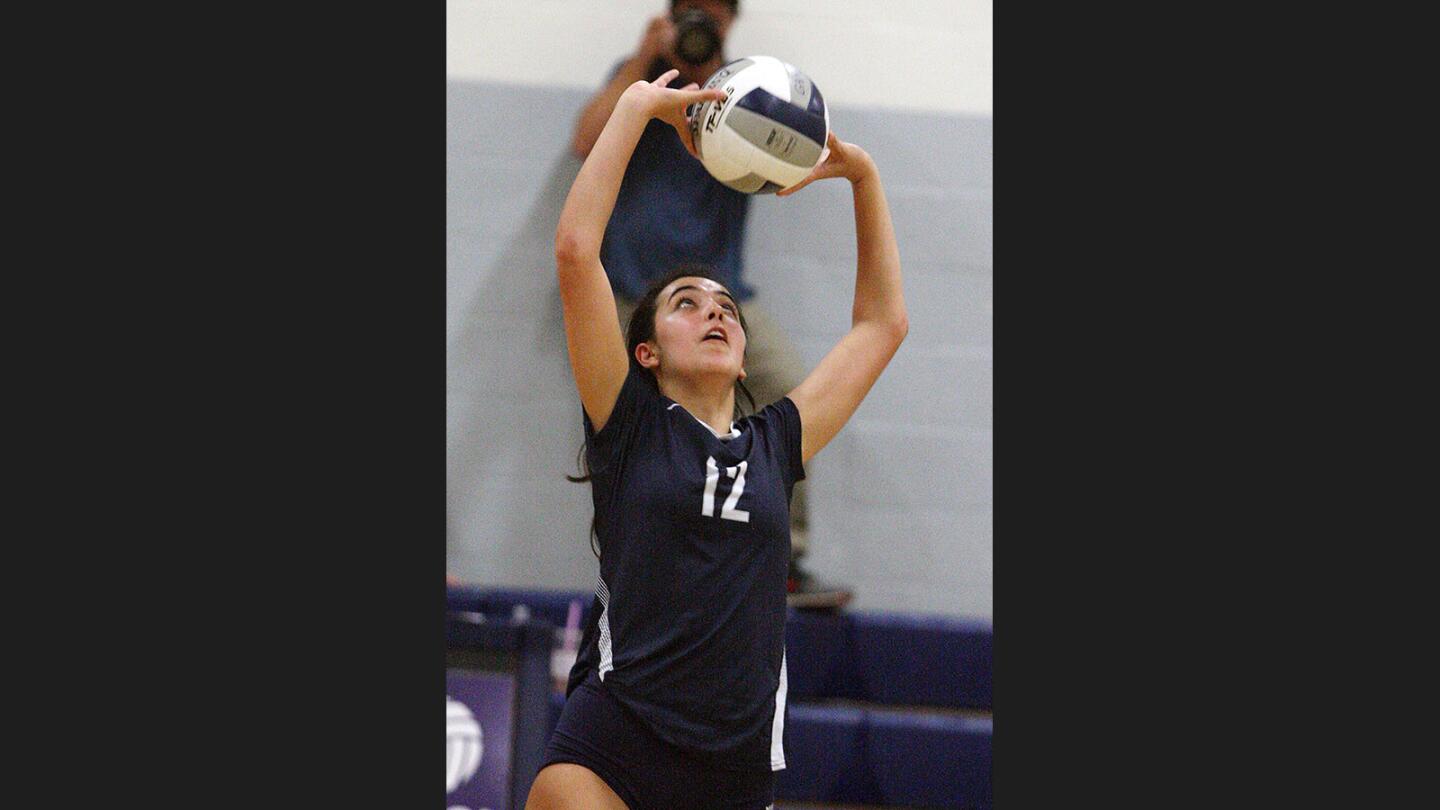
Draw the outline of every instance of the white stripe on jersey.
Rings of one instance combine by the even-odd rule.
[[[772,771],[786,768],[783,747],[783,732],[787,686],[787,677],[786,656],[782,651],[782,664],[776,696],[776,707],[772,727],[771,763]]]
[[[717,432],[708,424],[691,414],[692,418],[708,430],[719,439],[729,439],[738,437],[742,433],[732,420],[730,432],[723,434]],[[678,403],[674,403],[665,410],[672,410],[677,407],[683,407]]]
[[[602,612],[598,621],[600,631],[599,648],[601,657],[598,669],[599,678],[603,682],[605,674],[614,669],[612,642],[608,618],[608,606],[610,599],[608,588],[601,577],[596,576],[598,582],[596,593],[602,603]]]

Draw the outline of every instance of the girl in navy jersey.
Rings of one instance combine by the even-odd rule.
[[[745,376],[746,333],[740,307],[723,285],[699,272],[664,279],[640,300],[626,335],[619,328],[614,297],[599,258],[601,242],[630,156],[651,117],[673,124],[690,154],[695,153],[685,117],[686,105],[725,97],[722,90],[667,89],[673,70],[650,82],[636,82],[625,91],[571,188],[557,231],[556,252],[569,355],[581,401],[600,555],[597,595],[570,681],[566,706],[528,797],[528,810],[589,809],[765,808],[773,803],[774,773],[783,767],[786,672],[784,643],[790,495],[808,460],[836,436],[890,360],[908,331],[896,243],[878,171],[867,153],[830,135],[825,156],[809,177],[779,195],[786,196],[816,180],[840,176],[852,184],[858,251],[851,330],[796,389],[753,415],[736,421],[736,387]]]

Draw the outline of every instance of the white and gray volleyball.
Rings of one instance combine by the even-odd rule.
[[[690,125],[696,149],[705,168],[721,183],[742,193],[772,193],[802,181],[819,161],[829,133],[828,110],[818,87],[796,67],[771,56],[749,56],[726,64],[708,79],[703,88],[721,88],[728,97],[721,101],[706,101],[691,113]]]

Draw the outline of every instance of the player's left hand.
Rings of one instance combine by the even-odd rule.
[[[777,192],[777,196],[787,196],[818,180],[834,177],[844,177],[853,183],[863,179],[876,170],[873,161],[865,151],[854,144],[840,141],[833,131],[828,134],[826,147],[822,152],[820,161],[808,176],[796,184]]]

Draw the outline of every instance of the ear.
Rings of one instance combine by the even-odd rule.
[[[742,365],[742,368],[739,373],[739,381],[743,381],[747,378],[747,374],[745,370]]]
[[[636,346],[635,353],[636,359],[643,368],[652,369],[658,367],[660,357],[658,350],[658,346],[650,342],[643,342]]]

